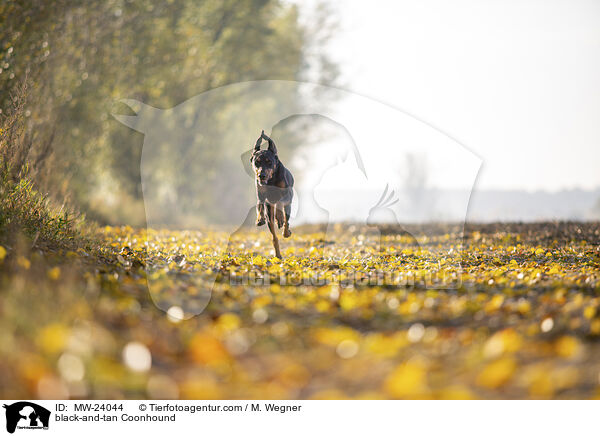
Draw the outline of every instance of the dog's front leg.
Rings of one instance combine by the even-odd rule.
[[[257,213],[256,224],[257,226],[261,226],[265,224],[265,203],[259,200],[257,203],[256,208],[256,215]]]
[[[272,239],[273,245],[275,252],[276,257],[280,259],[282,258],[280,251],[279,243],[275,227],[275,205],[267,205],[267,210],[268,218],[267,216],[268,226],[270,231],[272,235]]]
[[[284,208],[284,227],[283,234],[284,238],[286,238],[290,237],[292,233],[289,228],[289,221],[291,209],[291,205],[287,204]]]

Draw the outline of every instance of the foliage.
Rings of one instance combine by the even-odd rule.
[[[82,243],[85,239],[80,232],[79,227],[82,218],[64,208],[58,209],[51,205],[49,199],[35,189],[31,180],[25,177],[19,177],[19,181],[14,181],[7,176],[11,173],[4,164],[5,169],[2,173],[2,178],[0,182],[0,240],[5,244],[12,245],[19,242],[20,235],[26,237],[30,244],[38,247],[55,248],[62,246],[71,246]]]
[[[27,78],[15,88],[15,92],[10,95],[10,109],[0,114],[0,243],[28,252],[30,247],[54,248],[83,243],[85,239],[78,228],[82,221],[81,217],[63,206],[59,209],[52,204],[48,197],[37,190],[33,182],[36,172],[32,171],[29,161],[40,165],[48,155],[49,142],[33,151],[33,140],[27,131],[25,125],[25,108],[27,100]]]
[[[94,218],[112,222],[143,223],[139,166],[142,136],[122,126],[109,115],[116,110],[124,110],[114,104],[121,98],[134,98],[156,107],[172,107],[204,91],[235,82],[264,79],[300,80],[308,67],[306,51],[314,34],[309,25],[300,25],[297,7],[279,0],[173,1],[128,0],[91,1],[61,0],[50,2],[34,0],[0,0],[0,108],[6,112],[12,104],[9,97],[27,75],[29,94],[24,118],[27,141],[33,147],[26,159],[39,186],[61,200],[70,195],[75,204]],[[315,81],[332,79],[333,65],[322,58],[317,64]]]

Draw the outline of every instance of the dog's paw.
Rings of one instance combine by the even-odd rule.
[[[288,238],[290,237],[292,233],[289,229],[290,228],[285,228],[283,232],[283,234],[284,238]]]
[[[264,218],[259,218],[261,219],[257,219],[256,224],[255,222],[256,226],[261,226],[265,224],[266,222]]]

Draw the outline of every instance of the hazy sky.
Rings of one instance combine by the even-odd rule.
[[[394,106],[432,125],[456,139],[481,158],[483,163],[476,186],[480,189],[499,188],[503,189],[552,190],[567,188],[597,188],[600,184],[600,0],[489,1],[376,1],[344,0],[331,3],[341,24],[331,43],[331,53],[341,66],[343,88]]]

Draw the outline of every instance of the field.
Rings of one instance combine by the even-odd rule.
[[[218,231],[189,232],[103,228],[98,233],[99,246],[92,249],[30,251],[22,246],[0,248],[0,391],[5,398],[182,398],[186,399],[407,398],[459,399],[476,398],[594,398],[600,394],[600,223],[539,223],[517,224],[468,225],[463,235],[459,226],[437,226],[406,228],[415,238],[394,227],[380,228],[381,237],[363,237],[362,229],[342,224],[325,234],[320,226],[295,228],[291,239],[282,241],[283,260],[274,259],[266,230],[243,231],[233,237]],[[453,279],[450,287],[433,286],[428,280],[432,273]]]

